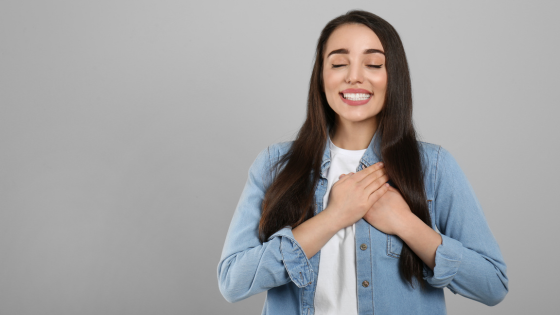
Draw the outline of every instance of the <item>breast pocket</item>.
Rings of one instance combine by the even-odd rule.
[[[395,235],[391,235],[387,234],[387,246],[386,250],[389,257],[398,258],[400,257],[403,245],[403,241],[399,237]],[[433,226],[435,222],[432,206],[432,200],[427,200],[428,204],[428,207],[432,223]]]
[[[399,258],[402,250],[403,242],[399,237],[395,235],[391,235],[387,234],[387,256],[395,258]]]

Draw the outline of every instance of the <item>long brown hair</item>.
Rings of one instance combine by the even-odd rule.
[[[322,77],[325,45],[334,30],[344,24],[362,24],[368,27],[378,36],[385,51],[387,76],[387,89],[383,108],[380,114],[378,129],[381,133],[381,156],[388,176],[400,192],[414,214],[431,227],[431,221],[425,191],[420,153],[412,118],[412,96],[409,70],[403,45],[397,32],[390,24],[378,16],[366,11],[354,10],[338,17],[329,22],[322,31],[317,44],[314,66],[311,77],[308,98],[306,119],[298,133],[289,151],[279,159],[275,168],[283,167],[265,194],[259,228],[259,236],[262,243],[275,232],[286,226],[296,227],[314,215],[314,192],[320,176],[322,156],[324,151],[328,133],[335,134],[335,113],[329,105],[325,96]],[[413,286],[413,276],[424,288],[423,273],[423,264],[420,258],[403,242],[399,265],[401,276]]]

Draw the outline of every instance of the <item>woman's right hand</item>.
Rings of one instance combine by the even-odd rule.
[[[331,188],[328,205],[325,209],[333,216],[336,223],[341,229],[353,224],[362,218],[379,198],[388,190],[388,184],[386,184],[389,179],[386,173],[382,162],[378,162],[356,173],[342,174],[340,178]]]

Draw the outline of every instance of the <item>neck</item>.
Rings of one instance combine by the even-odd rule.
[[[336,133],[331,136],[331,140],[336,147],[348,150],[357,150],[366,149],[371,141],[376,130],[377,130],[378,124],[377,117],[374,117],[370,120],[358,122],[344,121],[337,115],[336,122]]]

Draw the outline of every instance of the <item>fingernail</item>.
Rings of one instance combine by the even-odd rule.
[[[384,163],[383,162],[379,162],[379,166],[384,167]]]

